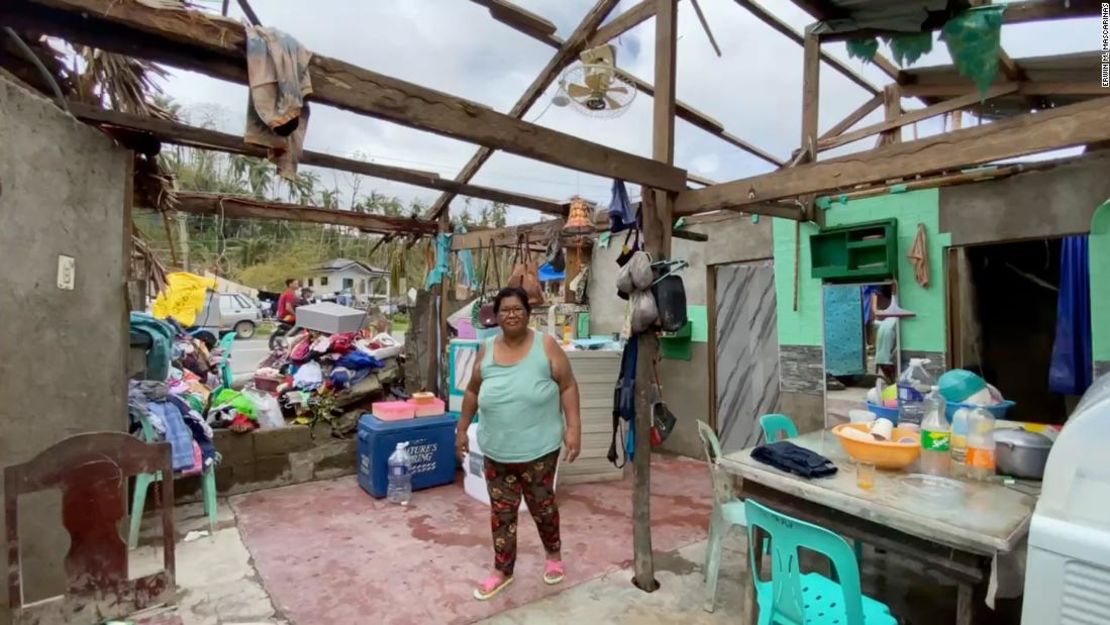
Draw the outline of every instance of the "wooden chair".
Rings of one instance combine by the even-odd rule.
[[[169,443],[148,444],[121,432],[96,432],[69,437],[48,448],[26,463],[6,467],[4,471],[6,535],[9,555],[8,600],[14,625],[45,623],[72,623],[85,625],[123,617],[153,606],[171,601],[176,593],[174,555],[173,498],[172,480],[165,480],[162,491],[164,570],[135,580],[128,579],[128,548],[120,534],[119,521],[126,513],[125,496],[128,477],[143,473],[172,472],[171,452]],[[63,524],[70,536],[70,547],[64,563],[66,589],[63,595],[24,606],[23,600],[18,515],[19,496],[54,489],[62,491]]]

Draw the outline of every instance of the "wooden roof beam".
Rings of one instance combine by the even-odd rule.
[[[967,167],[1010,158],[1103,141],[1110,138],[1110,97],[1103,98],[1024,115],[974,128],[958,130],[916,141],[900,143],[869,151],[795,167],[697,190],[680,191],[676,205],[676,216],[724,209],[749,210],[744,206],[807,195],[837,192],[861,185]]]
[[[1099,96],[1106,95],[1106,89],[1100,86],[1098,82],[1092,79],[1091,81],[1077,82],[1051,82],[1043,81],[1016,83],[999,83],[995,87],[1016,86],[1018,94],[1030,96],[1056,96],[1075,95]],[[973,84],[969,82],[934,84],[909,84],[901,87],[903,97],[921,97],[925,98],[942,97],[954,97],[966,94],[969,89],[975,88]]]
[[[976,88],[973,92],[956,98],[950,99],[928,107],[903,114],[892,120],[885,121],[850,132],[826,139],[818,140],[817,150],[827,150],[854,142],[881,133],[899,129],[907,125],[915,123],[954,111],[978,104],[984,101],[1016,92],[1018,88],[1015,84],[991,87],[983,96]]]
[[[508,117],[518,120],[522,118],[564,68],[571,64],[586,45],[587,38],[594,33],[599,25],[616,6],[620,0],[599,0],[572,33],[568,40],[560,45],[557,51],[509,111]],[[484,146],[475,152],[455,178],[455,182],[464,183],[469,182],[493,154],[493,148]],[[425,218],[434,218],[444,211],[455,195],[449,192],[438,197],[425,214]]]
[[[450,190],[466,196],[528,208],[555,215],[566,215],[566,207],[558,201],[504,191],[476,185],[462,184],[442,178],[436,173],[379,164],[306,150],[300,160],[301,164],[328,168],[443,191]],[[190,147],[266,158],[266,149],[261,146],[247,143],[239,136],[171,121],[129,114],[103,109],[78,102],[69,102],[71,113],[83,121],[103,127],[116,128],[147,134],[163,142]]]
[[[379,234],[404,233],[420,235],[435,235],[439,224],[430,221],[370,214],[351,211],[273,202],[264,202],[249,198],[209,193],[178,192],[175,197],[176,202],[171,208],[183,212],[195,214],[220,215],[226,218],[277,220],[345,226]],[[135,197],[136,205],[158,208],[150,198]]]
[[[313,56],[309,68],[313,83],[315,101],[362,114],[600,176],[616,178],[678,191],[685,188],[686,178],[683,170],[498,113],[483,105],[400,80],[319,54]],[[242,25],[232,20],[195,11],[155,8],[133,0],[13,0],[0,6],[0,18],[72,41],[179,67],[244,84],[248,79],[245,58],[246,36]]]
[[[642,0],[640,3],[628,9],[606,24],[598,28],[596,32],[589,39],[588,48],[599,46],[616,39],[649,19],[653,18],[656,14],[657,0]]]

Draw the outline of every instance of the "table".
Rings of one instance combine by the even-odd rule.
[[[724,470],[743,479],[737,496],[755,500],[791,516],[823,526],[842,535],[915,560],[950,577],[958,584],[957,625],[971,625],[973,616],[975,588],[989,579],[992,559],[1013,550],[1026,536],[1036,498],[994,482],[965,482],[966,494],[960,501],[938,501],[919,495],[900,481],[907,472],[878,471],[873,489],[869,491],[857,487],[855,466],[831,431],[820,431],[795,437],[789,441],[823,455],[838,466],[837,474],[828,478],[808,480],[776,469],[751,459],[751,448],[724,455],[719,461]],[[755,601],[753,588],[749,593],[749,602]]]

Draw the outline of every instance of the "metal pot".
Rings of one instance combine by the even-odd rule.
[[[1052,442],[1049,438],[1041,434],[1027,431],[1023,429],[996,429],[994,433],[996,448],[996,461],[998,473],[1019,478],[1042,479]]]

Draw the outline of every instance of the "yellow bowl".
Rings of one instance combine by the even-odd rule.
[[[857,424],[843,424],[835,426],[832,430],[837,436],[846,453],[854,460],[872,463],[878,468],[893,470],[904,469],[916,461],[920,453],[919,432],[902,428],[893,428],[893,441],[908,437],[914,438],[914,443],[902,443],[890,441],[873,441],[861,440],[844,435],[843,431],[850,428],[867,433],[870,427],[866,422]]]

